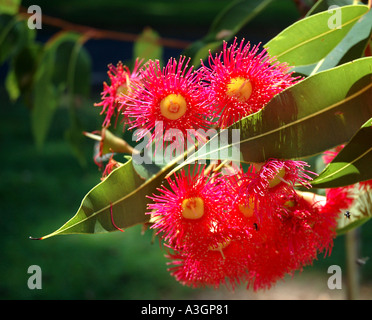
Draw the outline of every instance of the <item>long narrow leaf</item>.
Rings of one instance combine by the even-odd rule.
[[[350,61],[362,57],[366,46],[370,38],[372,30],[372,10],[361,17],[344,37],[324,58],[314,64],[301,66],[300,64],[293,68],[293,71],[307,76],[314,73],[329,69],[336,66]]]
[[[312,181],[312,186],[316,188],[331,188],[345,186],[357,183],[358,182],[372,179],[372,118],[366,122],[350,141],[324,170],[320,174],[317,178]]]
[[[262,110],[243,119],[234,124],[227,129],[231,138],[233,130],[239,129],[240,133],[240,141],[227,144],[216,149],[210,148],[221,138],[221,134],[216,135],[207,143],[173,171],[177,170],[184,165],[203,159],[226,159],[221,156],[227,149],[230,153],[232,148],[240,145],[241,157],[232,160],[248,162],[263,162],[270,158],[295,159],[315,155],[350,140],[363,123],[372,117],[372,57],[357,60],[317,74],[302,81],[275,96]]]
[[[114,170],[107,178],[90,190],[84,198],[76,214],[59,229],[39,239],[45,239],[56,235],[73,234],[84,234],[103,233],[115,231],[128,228],[135,225],[144,223],[149,220],[149,216],[145,214],[147,207],[148,200],[146,196],[152,194],[161,183],[169,167],[163,169],[150,179],[145,181],[137,174],[133,167],[132,158],[120,167]]]
[[[322,64],[324,59],[337,47],[348,34],[352,28],[368,10],[368,6],[358,5],[347,6],[339,7],[338,12],[341,18],[340,26],[335,27],[329,22],[333,15],[328,12],[321,12],[298,21],[284,30],[265,45],[270,55],[275,56],[280,61],[296,67],[310,65],[310,71],[314,72],[314,68],[319,69],[319,63]],[[352,35],[358,38],[361,32]],[[364,32],[360,37],[364,37]],[[335,61],[336,65],[338,61]]]

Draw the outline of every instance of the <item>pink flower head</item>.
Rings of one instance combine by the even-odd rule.
[[[177,249],[192,251],[205,251],[206,248],[213,247],[218,247],[218,244],[224,242],[227,238],[220,232],[227,222],[224,216],[224,210],[226,210],[227,203],[223,196],[217,179],[211,179],[204,174],[204,168],[200,171],[198,167],[192,172],[187,173],[183,170],[166,180],[168,187],[163,186],[158,189],[159,193],[148,197],[154,201],[147,206],[151,211],[152,218],[155,222],[152,227],[158,230],[158,234],[162,233],[162,237]]]
[[[203,69],[206,81],[210,84],[209,91],[210,95],[209,100],[215,102],[215,110],[216,114],[219,118],[218,125],[222,128],[227,127],[244,117],[256,112],[262,108],[277,94],[297,82],[299,78],[292,78],[289,71],[290,67],[285,64],[281,64],[269,56],[265,49],[259,52],[259,46],[251,46],[249,42],[244,45],[244,39],[238,44],[236,37],[233,43],[229,48],[227,42],[224,42],[222,52],[214,57],[210,54],[209,61],[210,69],[203,65]]]
[[[102,106],[103,108],[101,114],[106,113],[106,116],[102,126],[107,128],[111,123],[111,119],[116,112],[117,118],[122,111],[126,104],[126,100],[123,96],[123,94],[128,94],[129,84],[134,82],[138,84],[140,80],[138,76],[138,69],[142,61],[136,59],[132,74],[127,66],[123,65],[121,61],[115,66],[111,64],[108,67],[109,69],[107,73],[109,77],[110,81],[110,86],[105,81],[103,84],[102,100],[100,103],[96,103],[95,106]],[[115,125],[116,125],[117,120],[116,118]]]
[[[312,263],[319,253],[325,250],[326,252],[331,249],[335,235],[336,218],[333,213],[328,214],[320,211],[320,207],[308,202],[300,195],[296,193],[292,194],[282,194],[278,201],[272,204],[272,208],[264,207],[260,206],[260,210],[273,210],[269,215],[267,211],[261,214],[261,218],[257,232],[252,234],[250,241],[251,247],[256,248],[250,250],[250,266],[248,278],[248,287],[253,286],[254,290],[269,288],[279,280],[288,274],[292,274],[297,270],[301,271],[303,267]]]
[[[169,187],[160,189],[161,195],[151,197],[155,202],[148,207],[156,211],[152,212],[155,223],[153,227],[164,233],[164,237],[172,251],[168,255],[171,274],[181,283],[193,287],[202,287],[209,286],[217,288],[221,285],[234,288],[237,284],[246,283],[248,287],[252,286],[255,290],[269,288],[287,274],[291,274],[309,264],[323,251],[327,252],[331,250],[335,233],[337,213],[311,201],[294,190],[294,184],[308,185],[307,177],[304,173],[304,163],[274,160],[270,160],[258,168],[239,173],[234,176],[220,176],[209,179],[203,174],[181,174],[168,181]],[[201,199],[204,206],[203,217],[196,220],[183,219],[184,199],[189,199],[191,194],[194,199]],[[269,185],[279,173],[282,181],[275,185]],[[197,213],[199,208],[197,200],[194,208]],[[279,172],[283,167],[285,172]]]
[[[335,236],[336,220],[334,213],[327,214],[320,211],[321,205],[317,203],[310,203],[300,194],[296,194],[287,197],[283,196],[282,200],[279,218],[282,222],[282,240],[287,243],[288,248],[294,259],[293,263],[296,268],[301,268],[306,265],[311,263],[316,257],[318,252],[325,250],[328,251],[332,245],[332,241]]]
[[[306,187],[310,186],[309,180],[312,178],[306,174],[310,171],[305,170],[306,162],[300,161],[271,159],[262,164],[257,164],[253,170],[241,175],[239,185],[239,190],[240,198],[246,198],[246,204],[251,206],[253,205],[248,202],[254,200],[255,205],[253,206],[257,207],[257,202],[259,202],[261,209],[258,213],[266,212],[267,215],[271,211],[283,195],[294,194],[295,192],[295,185]]]
[[[151,133],[151,141],[156,140],[155,127],[157,122],[161,122],[164,130],[173,129],[182,134],[181,141],[186,136],[188,129],[206,129],[209,125],[210,106],[204,97],[204,88],[200,84],[200,74],[187,66],[190,60],[186,60],[182,55],[179,60],[171,58],[165,67],[161,68],[158,61],[149,61],[144,67],[141,72],[142,86],[138,88],[133,88],[133,96],[129,97],[130,103],[124,113],[129,119],[130,129],[136,128],[140,129],[137,133],[138,140],[144,137],[146,134]],[[165,137],[160,142],[163,144]]]

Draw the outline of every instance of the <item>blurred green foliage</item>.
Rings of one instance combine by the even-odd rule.
[[[68,146],[60,136],[68,120],[63,112],[59,111],[52,125],[51,136],[42,151],[36,151],[30,131],[27,108],[19,104],[13,105],[9,102],[2,100],[1,113],[1,127],[0,131],[3,160],[0,183],[0,191],[2,200],[1,213],[1,232],[0,237],[1,247],[0,270],[0,299],[148,299],[182,297],[191,291],[180,286],[171,278],[166,270],[164,256],[158,243],[151,244],[152,234],[150,230],[141,237],[141,227],[132,228],[124,233],[119,232],[96,237],[82,236],[63,237],[50,241],[30,241],[29,237],[43,234],[52,226],[57,227],[76,207],[85,192],[99,181],[101,174],[92,161],[83,170],[72,154]],[[42,290],[31,290],[27,289],[28,267],[35,264],[42,268]],[[86,107],[84,115],[88,121],[95,122],[95,112]],[[87,143],[84,153],[88,160],[92,158],[92,145]],[[1,97],[6,97],[5,91],[1,89]]]

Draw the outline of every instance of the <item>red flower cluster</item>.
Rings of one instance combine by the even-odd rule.
[[[170,271],[179,282],[192,287],[212,286],[217,288],[222,284],[234,288],[236,284],[245,283],[255,289],[268,288],[278,280],[312,262],[319,252],[331,250],[335,231],[335,213],[331,210],[324,210],[320,204],[309,202],[293,189],[295,185],[308,185],[308,178],[303,162],[287,160],[288,161],[269,160],[258,169],[252,168],[245,172],[239,172],[232,176],[210,175],[201,170],[186,173],[182,172],[167,180],[167,186],[159,189],[159,194],[150,197],[154,202],[148,205],[154,222],[153,227],[164,240],[169,249]]]
[[[309,187],[310,176],[305,168],[307,163],[299,161],[270,159],[264,163],[252,165],[245,171],[234,172],[228,176],[211,172],[195,165],[193,170],[179,172],[166,180],[165,184],[158,189],[158,193],[148,197],[152,200],[148,207],[153,222],[152,226],[168,247],[171,273],[179,282],[192,287],[209,286],[218,287],[222,284],[233,287],[242,282],[255,289],[268,288],[278,280],[312,262],[320,251],[329,252],[332,247],[338,213],[329,202],[326,206],[296,191],[295,186]],[[165,130],[174,129],[182,134],[179,145],[186,143],[184,136],[190,130],[214,128],[223,129],[264,107],[276,94],[298,82],[300,78],[294,78],[287,65],[278,63],[263,49],[235,39],[229,47],[225,41],[219,54],[209,56],[209,67],[204,64],[197,70],[189,66],[189,60],[182,56],[178,60],[171,58],[163,69],[158,61],[148,61],[139,69],[138,59],[132,73],[120,64],[116,67],[110,66],[109,76],[111,80],[111,86],[105,85],[101,104],[106,115],[104,126],[110,125],[111,118],[115,113],[122,114],[130,129],[136,129],[137,140],[149,136],[158,143],[166,143],[166,135],[160,135],[162,140],[157,142],[156,125],[160,121]]]
[[[120,63],[115,67],[110,64],[108,73],[111,81],[111,85],[104,84],[103,101],[96,105],[103,106],[102,112],[106,112],[106,118],[103,125],[108,126],[114,113],[121,113],[129,124],[130,129],[137,129],[136,134],[138,140],[150,133],[152,141],[156,138],[154,131],[157,122],[161,121],[165,131],[169,129],[177,130],[185,135],[188,129],[224,128],[264,107],[276,94],[298,82],[299,78],[293,78],[288,66],[280,63],[269,57],[265,49],[260,50],[259,46],[250,46],[249,42],[244,45],[244,39],[238,44],[236,38],[230,47],[224,42],[223,51],[214,57],[210,53],[209,62],[209,67],[204,64],[196,70],[188,65],[190,60],[182,56],[178,60],[170,58],[165,67],[161,67],[158,60],[150,60],[139,70],[138,60],[132,73]]]

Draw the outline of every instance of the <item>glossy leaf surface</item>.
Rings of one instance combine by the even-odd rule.
[[[348,6],[339,7],[335,13],[326,11],[315,14],[300,20],[284,30],[266,44],[265,46],[271,56],[275,56],[280,62],[285,62],[295,67],[295,71],[308,75],[337,65],[341,58],[352,46],[369,37],[371,26],[370,17],[367,19],[351,32],[352,28],[368,12],[368,7],[361,5],[352,5]],[[340,20],[333,21],[333,15],[339,15]],[[346,36],[348,39],[344,40]]]
[[[220,155],[227,150],[231,153],[234,147],[239,147],[242,156],[231,160],[260,163],[270,158],[293,159],[311,156],[332,148],[348,141],[361,126],[365,122],[372,116],[372,57],[357,60],[332,69],[314,75],[285,90],[276,96],[260,111],[241,120],[227,128],[229,138],[233,136],[233,130],[240,130],[240,140],[233,143],[219,145],[218,149],[210,147],[221,141],[222,132],[214,137],[194,154],[188,158],[185,164],[194,162],[201,159],[226,159]]]
[[[312,181],[312,186],[318,188],[331,188],[345,186],[357,183],[358,182],[372,179],[372,118],[366,122],[350,141],[328,165],[317,178]]]
[[[68,234],[84,234],[103,233],[115,231],[128,228],[135,225],[146,223],[149,219],[149,215],[146,215],[148,199],[145,197],[152,194],[161,183],[166,173],[166,169],[159,172],[149,180],[145,181],[134,171],[132,160],[130,159],[120,167],[116,169],[104,180],[89,191],[84,198],[78,210],[74,216],[60,228],[52,233],[41,238],[44,239],[57,235]]]

